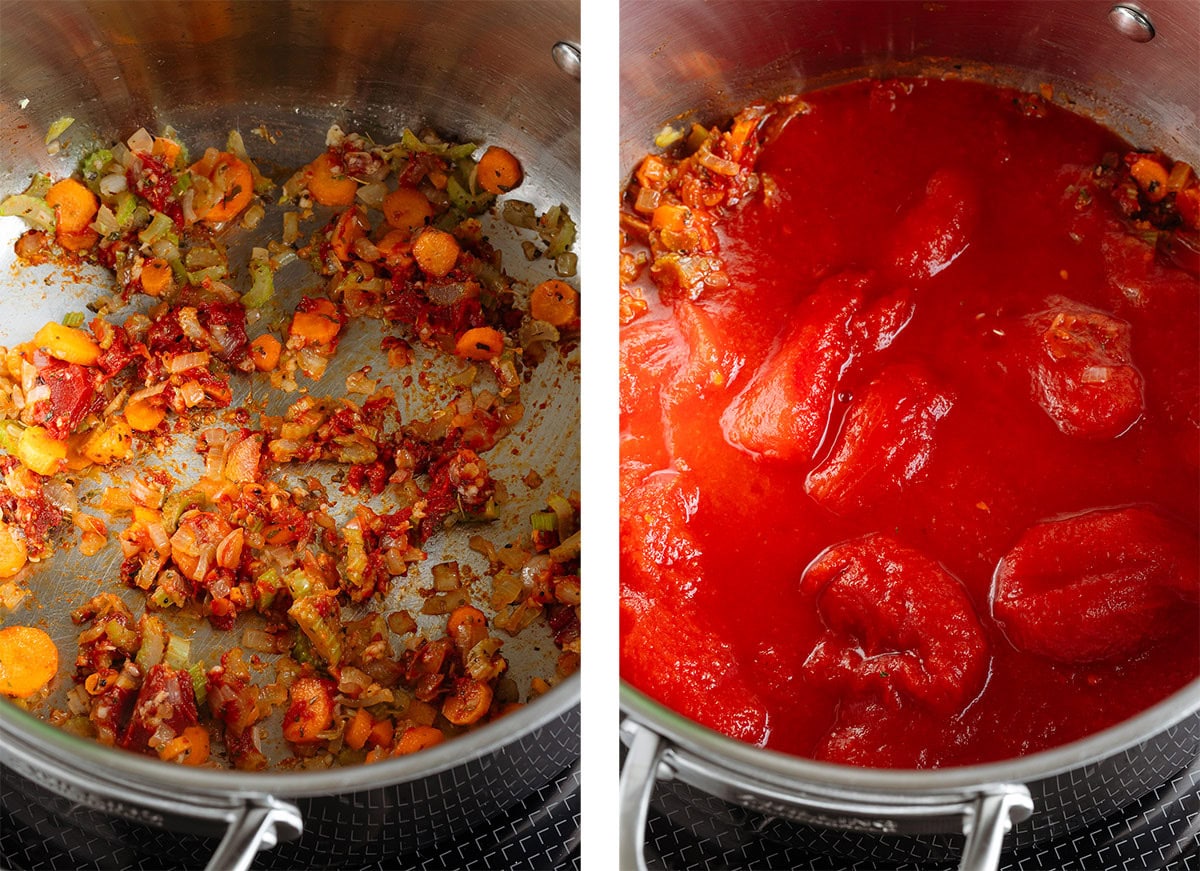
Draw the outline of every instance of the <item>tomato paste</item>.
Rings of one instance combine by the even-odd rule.
[[[1200,674],[1200,349],[1200,285],[1195,274],[1196,178],[1189,166],[1137,151],[1108,130],[1039,96],[962,81],[906,79],[858,82],[745,110],[724,130],[693,128],[675,152],[647,157],[637,168],[624,199],[621,318],[621,668],[624,679],[687,717],[739,739],[797,755],[864,766],[918,768],[971,764],[1014,757],[1072,741],[1127,719],[1177,690]]]

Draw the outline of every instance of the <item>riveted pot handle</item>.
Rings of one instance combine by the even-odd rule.
[[[650,797],[658,778],[659,765],[665,745],[658,734],[627,719],[621,726],[632,738],[620,777],[619,818],[619,867],[625,871],[646,871],[644,852],[646,824]]]
[[[1006,789],[993,793],[985,793],[977,798],[972,808],[964,814],[963,828],[966,840],[960,862],[959,871],[994,871],[998,866],[1004,836],[1011,828],[1014,820],[1027,817],[1032,807],[1028,792],[1022,788]]]
[[[269,796],[248,801],[232,821],[224,837],[208,863],[206,871],[247,871],[258,851],[273,848],[278,842],[296,839],[303,832],[303,822],[299,812],[295,806]]]

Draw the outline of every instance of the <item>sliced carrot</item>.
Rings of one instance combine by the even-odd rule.
[[[425,195],[415,188],[403,186],[391,192],[384,198],[381,207],[388,224],[397,229],[406,231],[410,234],[425,226],[433,216],[433,209]]]
[[[142,432],[148,432],[157,428],[165,418],[166,412],[163,406],[155,402],[155,398],[132,400],[126,404],[124,411],[125,420],[132,429]]]
[[[144,292],[151,296],[157,297],[168,291],[173,283],[173,271],[169,263],[164,258],[155,258],[145,262],[142,267],[141,281]]]
[[[368,741],[372,744],[378,747],[390,747],[393,741],[394,725],[391,719],[383,719],[375,723],[368,737]]]
[[[0,520],[0,578],[9,578],[14,576],[26,565],[28,557],[27,550],[24,539],[14,535],[12,526]]]
[[[409,242],[410,234],[406,230],[393,229],[375,243],[386,264],[394,272],[405,272],[413,265],[412,248]]]
[[[479,721],[489,710],[493,697],[493,692],[490,686],[484,683],[467,678],[460,678],[455,680],[451,694],[447,696],[443,703],[442,712],[446,719],[457,725],[469,725]]]
[[[447,232],[434,228],[426,227],[413,243],[412,252],[417,264],[428,275],[436,277],[444,277],[455,267],[460,251],[460,246],[454,236]]]
[[[253,179],[249,166],[234,155],[228,152],[221,152],[207,175],[219,189],[223,184],[224,196],[202,218],[205,222],[218,223],[230,220],[241,212],[250,202],[253,196]]]
[[[1148,158],[1140,158],[1134,162],[1130,168],[1130,173],[1151,202],[1158,202],[1166,196],[1167,192],[1168,174],[1165,168],[1156,160]]]
[[[329,300],[319,300],[317,305],[312,311],[297,311],[294,315],[289,331],[290,335],[302,337],[311,344],[326,344],[332,342],[340,330],[340,322],[336,316],[336,308]]]
[[[183,733],[160,747],[158,752],[161,759],[165,761],[171,761],[177,759],[184,765],[195,766],[201,765],[208,759],[210,751],[210,740],[207,730],[200,726],[190,726],[185,728]]]
[[[367,709],[359,708],[351,719],[345,728],[344,737],[345,744],[355,750],[359,750],[365,745],[374,725],[374,721]]]
[[[474,360],[489,360],[499,356],[504,347],[503,335],[498,331],[489,327],[478,327],[466,331],[458,340],[456,344],[456,353],[460,356]]]
[[[439,730],[431,726],[412,726],[405,730],[398,741],[392,755],[409,755],[435,746],[445,741],[445,735]]]
[[[652,155],[644,159],[635,174],[639,185],[646,188],[657,189],[666,180],[667,170],[667,163],[660,157]]]
[[[250,355],[256,368],[260,371],[272,371],[278,366],[283,344],[273,335],[267,332],[253,340],[250,345]]]
[[[0,631],[0,693],[9,697],[26,698],[44,688],[56,674],[58,667],[58,651],[53,641],[47,633],[34,627],[22,626],[10,626]]]
[[[336,223],[330,241],[333,252],[341,261],[345,262],[351,259],[352,248],[355,241],[366,236],[369,228],[365,215],[359,207],[354,207],[343,212]]]
[[[543,282],[535,287],[531,295],[531,313],[534,318],[551,324],[556,327],[561,327],[571,322],[576,317],[577,293],[567,282],[555,279],[551,279]]]
[[[45,197],[45,202],[57,211],[56,231],[61,244],[63,235],[81,234],[88,230],[99,208],[99,200],[85,185],[68,177],[51,186]]]
[[[687,220],[690,215],[690,211],[686,205],[663,204],[655,209],[652,219],[652,227],[656,229],[680,232],[685,229]]]
[[[490,146],[478,161],[476,172],[477,183],[486,191],[495,194],[507,193],[520,185],[523,179],[523,172],[520,164],[514,155],[502,148]]]
[[[174,168],[182,152],[182,148],[180,144],[167,137],[155,137],[152,152],[156,156],[161,157],[169,168]]]
[[[317,678],[299,678],[292,683],[289,693],[289,705],[284,718],[283,732],[285,739],[292,743],[314,743],[320,741],[319,733],[328,729],[332,723],[333,703],[329,684]]]
[[[315,201],[325,206],[347,206],[353,204],[358,190],[357,182],[339,171],[335,175],[333,159],[326,151],[309,164],[305,172],[309,192]]]
[[[58,243],[66,250],[78,252],[89,249],[95,245],[99,239],[99,234],[90,229],[86,229],[79,233],[60,233],[57,238]]]
[[[101,354],[100,346],[84,331],[55,322],[49,322],[35,333],[33,341],[36,346],[55,359],[83,366],[93,366]]]
[[[483,627],[487,627],[487,619],[481,610],[469,605],[462,605],[455,609],[448,618],[447,627],[447,634],[453,637],[460,628],[470,625]]]

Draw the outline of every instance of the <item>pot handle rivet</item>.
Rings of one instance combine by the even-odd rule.
[[[1110,9],[1108,17],[1110,22],[1118,32],[1135,42],[1144,43],[1153,39],[1155,35],[1155,29],[1152,21],[1144,11],[1131,4],[1117,4]]]
[[[581,76],[581,51],[578,45],[564,41],[559,41],[552,48],[552,57],[559,68],[573,78],[579,80]]]

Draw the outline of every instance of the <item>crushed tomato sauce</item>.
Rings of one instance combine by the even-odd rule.
[[[1200,297],[1193,256],[1198,194],[1194,172],[1159,155],[1137,153],[1111,132],[1040,97],[958,80],[862,81],[745,110],[724,131],[694,129],[679,154],[648,156],[635,172],[622,207],[621,388],[621,671],[633,685],[690,718],[741,740],[797,755],[871,767],[938,767],[1012,758],[1078,739],[1137,714],[1200,674],[1200,580],[1197,573],[1200,448]]]

